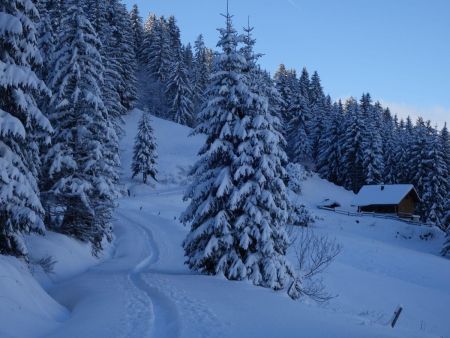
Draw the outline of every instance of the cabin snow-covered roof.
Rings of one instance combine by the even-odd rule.
[[[395,184],[393,185],[369,185],[363,186],[352,202],[352,205],[357,206],[380,205],[396,205],[400,203],[412,190],[418,199],[416,200],[420,200],[418,195],[413,185],[411,184]]]

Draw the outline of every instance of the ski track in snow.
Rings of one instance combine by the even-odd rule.
[[[136,286],[147,294],[153,304],[154,316],[152,337],[223,337],[227,330],[226,326],[210,308],[205,301],[193,298],[187,294],[185,290],[174,285],[173,281],[179,277],[194,277],[193,272],[179,268],[167,268],[164,259],[173,254],[173,246],[178,243],[170,243],[159,237],[157,242],[153,233],[163,236],[163,231],[177,226],[171,220],[152,214],[147,214],[143,211],[136,211],[128,210],[124,207],[119,207],[118,214],[122,223],[139,228],[146,243],[148,243],[146,256],[135,268],[130,274],[130,278]],[[170,192],[176,196],[180,193],[180,189],[174,189]]]
[[[153,306],[153,312],[154,314],[152,332],[151,336],[160,338],[169,337],[179,337],[181,324],[180,323],[179,315],[176,307],[171,300],[155,287],[149,286],[144,280],[142,275],[152,273],[151,266],[159,261],[159,250],[154,240],[151,230],[147,227],[138,224],[128,217],[121,214],[120,218],[126,221],[129,225],[134,224],[142,233],[145,240],[148,244],[148,256],[138,263],[130,274],[129,277],[135,286],[147,294],[151,301]]]

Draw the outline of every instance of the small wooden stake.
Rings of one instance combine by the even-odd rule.
[[[394,326],[395,326],[398,319],[403,309],[401,305],[399,305],[395,311],[393,317],[391,321],[391,327],[394,328]]]

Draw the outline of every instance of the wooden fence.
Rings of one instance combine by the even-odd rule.
[[[372,212],[355,212],[322,206],[318,206],[319,209],[337,213],[340,214],[348,216],[359,217],[369,217],[385,219],[390,219],[403,222],[405,223],[417,225],[422,226],[429,226],[428,224],[422,223],[414,219],[412,220],[407,219],[398,217],[399,216],[383,214],[379,214]]]

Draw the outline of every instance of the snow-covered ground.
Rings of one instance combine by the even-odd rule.
[[[327,198],[338,201],[344,207],[349,209],[353,194],[314,176],[303,182],[303,201],[318,218],[314,226],[315,231],[335,237],[342,246],[342,252],[323,277],[330,293],[338,296],[325,305],[319,305],[307,299],[293,301],[284,294],[252,286],[245,282],[231,282],[218,277],[202,276],[189,271],[185,265],[181,244],[188,230],[177,220],[186,205],[181,199],[187,183],[186,173],[195,160],[196,154],[203,141],[203,136],[189,137],[190,129],[158,118],[152,118],[160,153],[158,182],[146,186],[130,178],[130,167],[134,137],[141,112],[135,109],[126,119],[126,135],[121,144],[123,170],[122,177],[125,190],[131,194],[122,198],[115,218],[115,243],[100,261],[90,258],[88,247],[54,233],[43,238],[30,238],[32,256],[37,259],[51,255],[57,260],[54,276],[46,277],[40,271],[34,272],[46,292],[17,260],[0,256],[0,337],[33,337],[281,337],[450,337],[448,310],[450,302],[450,261],[437,255],[444,239],[438,231],[433,231],[434,237],[426,241],[419,238],[431,229],[396,221],[367,217],[362,218],[342,215],[316,208]],[[387,325],[395,309],[400,304],[405,308],[394,330]]]

